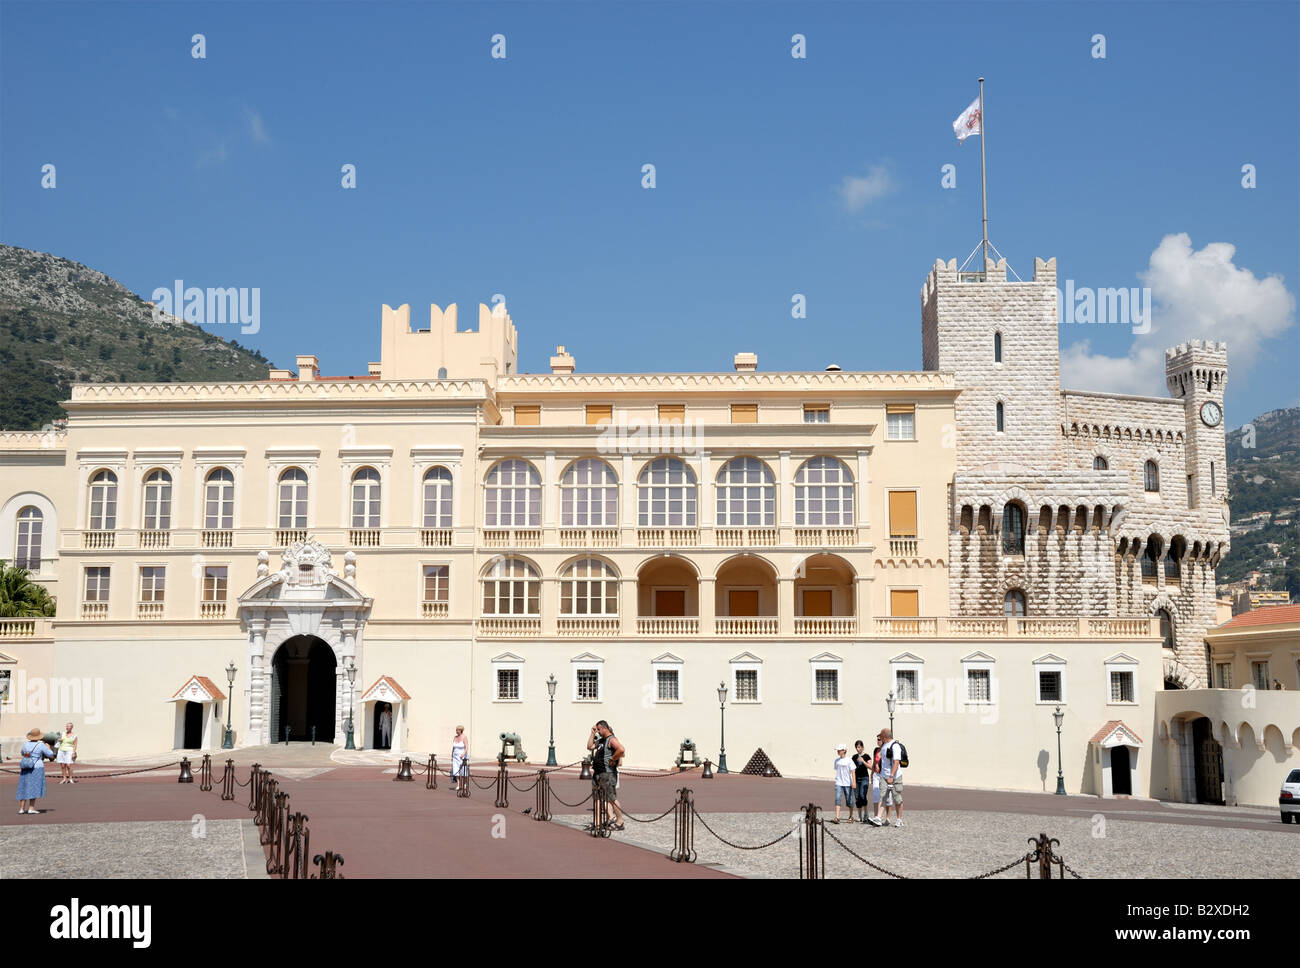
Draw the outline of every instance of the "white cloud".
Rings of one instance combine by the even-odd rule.
[[[270,142],[270,137],[266,130],[264,120],[256,110],[248,110],[250,136],[254,142],[266,144]]]
[[[1187,233],[1166,235],[1152,253],[1147,270],[1138,276],[1151,291],[1152,307],[1151,332],[1135,337],[1126,355],[1114,357],[1093,353],[1088,339],[1073,343],[1063,351],[1061,359],[1062,384],[1072,388],[1162,396],[1164,389],[1164,349],[1192,338],[1227,342],[1230,372],[1240,375],[1249,370],[1261,352],[1263,343],[1293,325],[1296,301],[1279,275],[1258,278],[1249,269],[1234,265],[1235,247],[1229,243],[1210,243],[1196,252]]]
[[[848,212],[859,212],[869,204],[894,192],[897,186],[884,163],[873,166],[865,176],[846,176],[840,187],[841,200]]]

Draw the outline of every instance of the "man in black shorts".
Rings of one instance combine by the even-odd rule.
[[[591,730],[586,748],[592,752],[593,795],[601,805],[598,812],[603,825],[606,821],[605,803],[612,805],[616,821],[610,829],[622,831],[624,828],[621,806],[617,798],[618,780],[618,766],[626,753],[625,748],[613,734],[608,722],[601,720]]]

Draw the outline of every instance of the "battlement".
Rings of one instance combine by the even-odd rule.
[[[1226,385],[1227,367],[1227,343],[1204,340],[1191,340],[1166,349],[1166,382],[1171,396],[1185,398],[1194,390],[1222,395]]]
[[[923,307],[930,304],[936,295],[940,286],[993,284],[1028,285],[1033,283],[1056,285],[1057,272],[1055,257],[1046,260],[1039,258],[1034,258],[1034,276],[1025,282],[1007,281],[1007,262],[1003,258],[989,264],[986,272],[958,272],[957,261],[952,259],[945,263],[941,258],[936,261],[922,286],[921,299]]]
[[[426,330],[412,330],[409,303],[395,309],[385,304],[381,314],[381,361],[371,369],[383,380],[406,379],[455,379],[484,378],[494,382],[497,376],[515,373],[518,351],[517,331],[503,304],[492,307],[480,303],[478,307],[478,329],[458,330],[458,305],[453,303],[443,309],[433,303],[430,307],[430,327]]]
[[[1166,368],[1178,365],[1184,365],[1184,361],[1192,360],[1225,366],[1227,362],[1227,343],[1207,340],[1193,339],[1166,349]]]

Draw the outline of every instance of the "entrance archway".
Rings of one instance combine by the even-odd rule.
[[[1222,783],[1223,775],[1222,746],[1213,738],[1212,723],[1207,717],[1200,717],[1192,722],[1193,758],[1195,772],[1196,802],[1203,803],[1224,804]]]
[[[272,661],[271,692],[271,742],[284,742],[287,728],[290,741],[311,740],[314,726],[316,742],[333,742],[335,734],[337,663],[333,648],[315,636],[300,635],[287,639],[277,650]]]
[[[375,702],[373,712],[373,733],[370,745],[372,749],[391,749],[392,717],[392,709],[391,704],[384,702]],[[386,710],[389,715],[389,738],[386,742],[383,737],[382,723],[383,715]]]
[[[1121,745],[1111,748],[1111,767],[1112,795],[1132,795],[1132,784],[1130,756],[1129,747]]]

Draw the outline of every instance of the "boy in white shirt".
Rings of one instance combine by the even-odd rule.
[[[835,802],[836,816],[832,822],[838,824],[840,820],[840,809],[842,804],[848,809],[848,823],[853,823],[855,774],[853,759],[847,755],[847,744],[840,744],[837,748],[837,757],[834,762],[836,791],[835,792]]]

